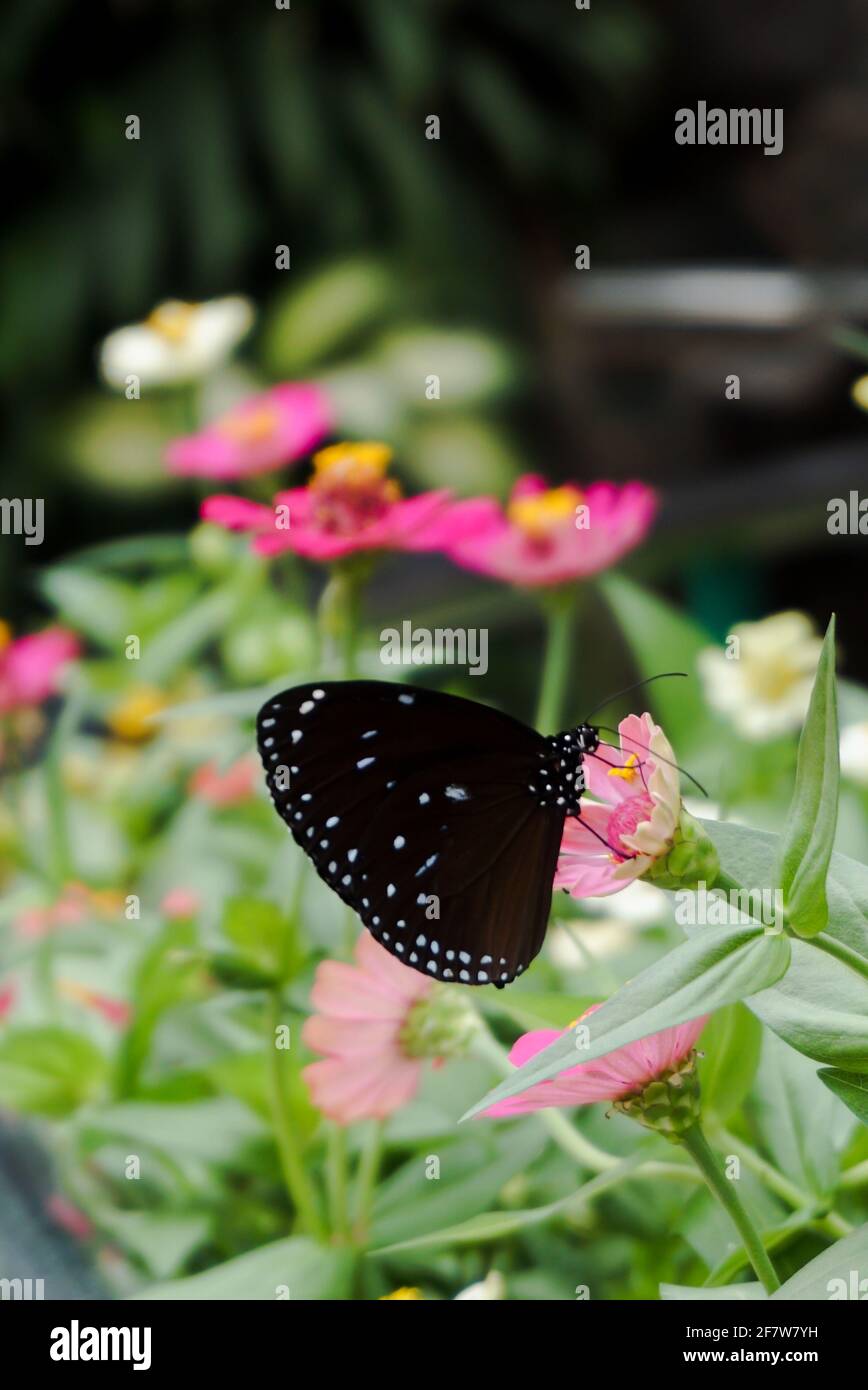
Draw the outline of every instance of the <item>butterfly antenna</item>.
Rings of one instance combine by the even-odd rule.
[[[636,740],[627,735],[622,734],[617,730],[608,726],[598,725],[598,729],[611,733],[620,738],[649,753],[654,760],[663,762],[677,770],[691,781],[705,797],[709,798],[709,793],[695,777],[676,763],[664,757],[646,745],[640,743]]]
[[[612,694],[599,702],[586,717],[584,722],[587,723],[595,712],[621,696],[659,679],[674,677],[681,677],[686,678],[688,673],[682,672],[668,672],[658,674],[642,680]]]

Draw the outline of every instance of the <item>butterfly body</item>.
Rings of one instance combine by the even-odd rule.
[[[355,681],[309,684],[285,691],[266,703],[257,719],[258,744],[274,806],[325,882],[349,904],[378,941],[399,960],[432,978],[474,985],[493,983],[502,987],[524,971],[541,948],[549,916],[553,880],[566,816],[580,814],[584,758],[600,744],[597,731],[587,724],[548,738],[497,710],[459,697],[386,682]]]

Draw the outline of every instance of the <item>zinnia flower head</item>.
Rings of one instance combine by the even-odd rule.
[[[822,643],[810,617],[800,612],[788,611],[773,615],[758,622],[741,624],[733,628],[725,650],[710,647],[699,654],[698,667],[709,705],[730,720],[738,732],[751,741],[762,741],[799,729],[806,715]]]
[[[276,469],[305,455],[323,439],[331,428],[331,414],[328,399],[320,387],[307,383],[286,383],[247,399],[195,434],[172,441],[167,447],[166,460],[170,472],[225,480],[245,477]]]
[[[465,1050],[476,1024],[475,1014],[457,993],[401,965],[367,933],[361,935],[355,949],[355,965],[329,960],[318,965],[310,999],[316,1011],[306,1020],[302,1034],[305,1044],[324,1057],[305,1068],[303,1074],[316,1107],[330,1119],[343,1126],[366,1118],[385,1118],[415,1096],[426,1059],[437,1061]]]
[[[602,896],[615,893],[648,871],[656,860],[665,860],[675,846],[682,810],[679,781],[673,751],[661,728],[646,714],[629,716],[619,724],[619,748],[601,745],[598,755],[586,755],[583,770],[586,795],[581,799],[581,816],[566,820],[554,885],[566,889],[575,897]]]
[[[358,551],[444,549],[456,537],[479,528],[480,518],[474,503],[454,504],[448,491],[439,490],[404,499],[398,482],[387,474],[393,451],[384,443],[339,443],[317,453],[313,458],[314,474],[308,486],[277,493],[272,508],[233,496],[216,495],[204,500],[201,511],[202,518],[232,529],[252,532],[254,550],[269,556],[288,550],[318,561],[333,561]]]
[[[128,376],[137,376],[142,386],[164,386],[192,381],[212,371],[224,362],[252,326],[254,315],[250,301],[242,296],[229,296],[201,303],[167,300],[157,306],[144,321],[115,330],[107,336],[100,349],[100,369],[105,381],[115,389],[125,390]]]
[[[698,1119],[698,1084],[695,1078],[695,1044],[707,1020],[706,1015],[683,1024],[666,1029],[615,1050],[605,1056],[561,1072],[557,1077],[537,1083],[521,1094],[499,1102],[483,1113],[489,1116],[522,1114],[548,1107],[568,1107],[606,1101],[654,1129],[675,1136]],[[509,1055],[514,1066],[520,1067],[565,1034],[557,1030],[546,1029],[527,1033],[516,1041]],[[577,1030],[601,1005],[593,1005],[566,1032]],[[577,1034],[577,1043],[593,1032],[588,1026]]]
[[[592,575],[606,569],[641,542],[650,527],[657,506],[653,492],[644,485],[634,481],[623,486],[600,481],[582,489],[571,483],[550,490],[541,476],[527,475],[515,484],[505,513],[491,503],[480,527],[466,535],[458,535],[448,547],[449,556],[464,567],[514,584],[532,587],[555,586]]]
[[[72,633],[61,627],[52,627],[41,632],[13,640],[8,624],[0,623],[0,716],[38,705],[57,691],[60,677],[67,664],[79,655],[79,642]]]

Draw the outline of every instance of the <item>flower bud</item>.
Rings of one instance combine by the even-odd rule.
[[[658,887],[672,890],[694,887],[703,881],[709,888],[716,881],[720,868],[719,859],[716,848],[700,823],[682,807],[678,824],[672,838],[672,847],[666,855],[655,859],[641,877]]]

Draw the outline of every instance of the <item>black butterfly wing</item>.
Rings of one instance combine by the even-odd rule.
[[[536,957],[545,934],[564,815],[556,806],[541,807],[533,788],[546,742],[530,728],[499,712],[458,697],[388,683],[361,681],[305,685],[278,695],[261,710],[256,731],[274,805],[324,880],[358,913],[368,930],[398,959],[429,976],[471,984],[508,983]]]

